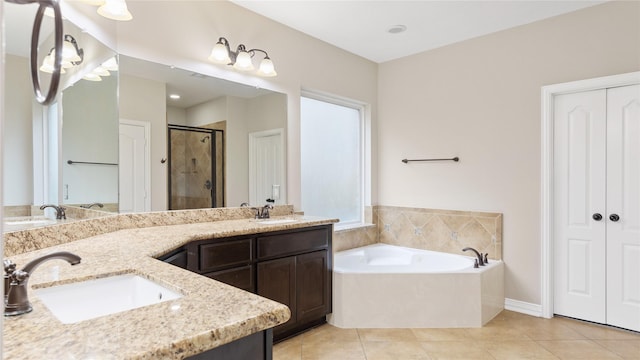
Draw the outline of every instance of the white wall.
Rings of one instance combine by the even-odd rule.
[[[506,297],[540,305],[540,255],[541,249],[540,218],[541,86],[551,84],[640,70],[640,2],[612,2],[382,64],[379,73],[379,172],[378,203],[384,205],[503,212],[504,216],[504,259],[506,263]],[[460,156],[461,162],[402,164],[402,158],[445,157]]]
[[[3,166],[6,170],[3,174],[4,205],[33,205],[33,157],[32,134],[32,102],[33,97],[29,72],[29,59],[6,54],[5,59],[5,79],[2,83],[4,88],[6,84],[11,84],[11,88],[5,91],[4,125],[3,148]]]
[[[149,122],[151,129],[151,211],[157,211],[166,210],[168,205],[167,176],[167,163],[161,163],[162,159],[167,159],[167,131],[166,108],[166,87],[164,83],[128,76],[120,75],[119,104],[120,118],[125,119]]]
[[[167,122],[168,124],[179,125],[187,125],[187,112],[185,109],[174,107],[168,106],[166,110],[167,114]]]
[[[109,76],[98,82],[80,80],[70,87],[66,88],[62,96],[62,165],[63,203],[70,204],[89,204],[94,202],[111,203],[118,203],[118,167],[109,165],[75,164],[71,165],[67,163],[68,160],[84,162],[118,163],[118,104],[117,93],[118,80],[116,76]]]
[[[286,128],[287,111],[287,98],[285,95],[278,93],[273,93],[249,99],[248,107],[248,112],[247,116],[248,128],[248,133],[281,128]]]

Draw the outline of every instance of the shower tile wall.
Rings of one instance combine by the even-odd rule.
[[[211,207],[210,190],[206,189],[204,185],[206,181],[211,178],[210,162],[210,142],[203,143],[199,139],[203,137],[202,133],[191,133],[184,131],[172,131],[171,136],[172,167],[171,172],[171,203],[173,209],[183,209],[204,208]]]
[[[496,259],[502,259],[502,214],[498,213],[476,212],[381,206],[375,206],[373,213],[374,221],[377,226],[379,242],[389,244],[457,254],[473,255],[460,250],[465,247],[472,247],[481,252],[489,254],[489,258]]]

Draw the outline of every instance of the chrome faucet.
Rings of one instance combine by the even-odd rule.
[[[480,253],[476,250],[475,249],[470,247],[465,247],[467,248],[463,248],[462,251],[473,251],[477,257],[474,267],[483,266],[485,265],[485,261],[484,261],[482,253]]]
[[[11,275],[15,272],[16,268],[16,264],[12,261],[8,259],[3,260],[4,270],[4,298],[6,303],[6,301],[11,281]]]
[[[90,209],[94,206],[96,206],[100,208],[103,208],[104,206],[102,203],[96,202],[95,203],[80,205],[81,208]]]
[[[49,207],[51,207],[55,209],[56,211],[56,218],[57,220],[66,219],[66,215],[65,210],[67,210],[63,207],[50,204],[45,204],[40,207],[40,210],[43,210]]]
[[[256,211],[255,218],[258,219],[269,219],[270,215],[269,210],[274,208],[272,204],[268,204],[261,208],[254,208],[252,209]]]
[[[9,289],[5,303],[4,316],[10,316],[21,315],[32,311],[32,307],[29,301],[27,292],[28,280],[30,276],[37,267],[44,262],[53,259],[60,259],[65,260],[72,265],[78,265],[82,259],[78,256],[69,252],[62,251],[48,254],[35,259],[26,264],[22,270],[16,270],[11,273],[9,277],[10,281]],[[6,268],[7,260],[5,260],[5,270]]]

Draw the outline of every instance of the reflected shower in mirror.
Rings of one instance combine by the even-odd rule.
[[[168,161],[169,169],[169,210],[193,209],[211,207],[224,207],[224,130],[173,125],[169,125]]]
[[[99,82],[91,83],[82,79],[84,73],[117,54],[111,50],[67,20],[64,25],[65,33],[72,35],[84,53],[82,64],[66,70],[62,85],[63,91],[56,105],[48,107],[35,106],[30,85],[28,52],[33,14],[18,12],[30,7],[5,3],[3,14],[6,32],[5,81],[5,118],[3,140],[3,175],[5,216],[28,216],[46,202],[69,205],[87,205],[98,202],[105,206],[91,210],[133,211],[164,210],[168,208],[168,164],[160,162],[168,156],[168,124],[214,129],[211,124],[223,124],[224,138],[216,144],[224,144],[224,156],[215,165],[224,169],[224,175],[216,178],[216,206],[238,206],[245,201],[264,205],[264,196],[251,197],[249,135],[279,129],[286,140],[287,95],[254,86],[240,84],[169,66],[121,55],[117,55],[119,69]],[[117,128],[125,121],[146,124],[150,130],[147,181],[153,185],[146,199],[151,205],[144,208],[122,207],[123,191],[116,176],[120,177],[123,169]],[[280,180],[264,188],[279,188],[281,196],[277,204],[286,204],[286,184]],[[283,153],[278,155],[281,161],[282,179],[286,178],[286,165]],[[50,40],[43,32],[54,29],[43,24],[41,39]],[[183,97],[178,101],[168,97],[179,92]],[[117,165],[79,164],[75,162],[108,163]],[[51,49],[50,43],[42,42],[42,49]],[[7,211],[9,206],[17,212]],[[43,130],[51,130],[47,136]],[[254,165],[262,162],[254,159]],[[40,226],[48,225],[44,220]]]

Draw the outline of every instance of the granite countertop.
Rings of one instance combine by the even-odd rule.
[[[4,359],[181,359],[219,346],[286,322],[291,314],[286,306],[160,261],[155,258],[194,240],[260,233],[334,223],[336,219],[311,218],[298,216],[295,222],[268,225],[246,219],[129,229],[106,233],[9,257],[21,268],[27,262],[37,257],[56,251],[68,251],[82,257],[81,265],[71,266],[64,260],[49,260],[36,269],[29,280],[30,288],[38,288],[126,273],[141,275],[184,294],[182,298],[72,324],[61,324],[30,290],[33,312],[24,315],[4,318],[3,355]]]

